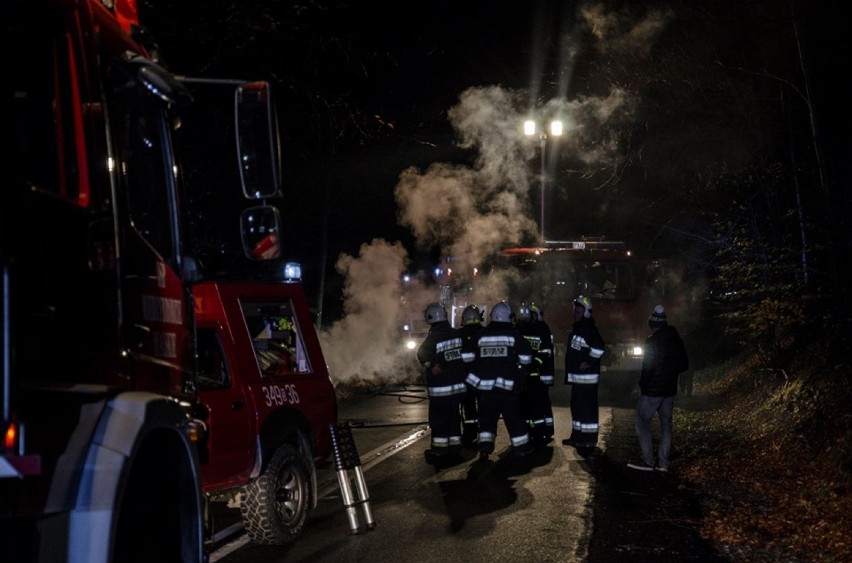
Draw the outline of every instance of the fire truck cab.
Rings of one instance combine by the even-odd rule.
[[[590,298],[593,305],[593,315],[607,345],[601,368],[604,373],[638,376],[643,356],[642,344],[647,336],[647,264],[635,258],[624,242],[585,238],[571,241],[550,241],[542,247],[505,249],[501,253],[492,271],[514,270],[519,275],[509,278],[510,294],[520,301],[536,302],[543,308],[545,319],[554,335],[556,350],[562,352],[573,323],[573,301],[580,295]],[[639,379],[630,376],[630,382]]]
[[[553,335],[556,356],[564,357],[565,344],[573,323],[573,301],[582,294],[592,300],[594,317],[607,345],[602,362],[603,377],[610,379],[617,377],[627,385],[637,382],[643,357],[642,346],[647,335],[647,318],[651,296],[649,271],[647,262],[635,257],[624,242],[607,240],[601,237],[586,237],[567,241],[548,241],[539,246],[506,248],[477,266],[475,275],[466,276],[457,267],[452,276],[443,275],[438,278],[442,296],[448,295],[447,306],[455,318],[467,304],[491,304],[493,300],[507,298],[515,307],[521,303],[535,303],[540,306]],[[498,295],[482,296],[486,288],[490,292]]]
[[[199,393],[203,419],[210,421],[208,438],[201,446],[202,486],[211,502],[226,501],[232,506],[239,506],[244,527],[251,541],[262,544],[287,544],[300,534],[308,512],[317,502],[316,462],[329,458],[332,450],[330,427],[337,419],[336,397],[294,263],[289,265],[290,270],[284,282],[251,282],[205,281],[194,287],[199,341]]]
[[[228,80],[212,84],[179,77],[161,66],[139,23],[135,0],[8,0],[4,6],[4,46],[11,56],[3,95],[12,117],[7,133],[7,180],[0,189],[0,409],[0,561],[203,561],[210,528],[204,504],[225,491],[239,491],[249,536],[262,543],[285,543],[297,535],[307,511],[316,503],[314,469],[331,454],[329,426],[337,421],[336,398],[299,283],[283,281],[279,213],[268,200],[280,196],[278,135],[269,84]]]

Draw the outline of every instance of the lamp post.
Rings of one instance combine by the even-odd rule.
[[[540,143],[541,164],[540,187],[541,191],[540,202],[540,235],[541,243],[545,244],[545,202],[546,180],[546,148],[547,134],[543,128],[539,135]],[[554,137],[558,137],[562,135],[563,129],[563,125],[561,121],[557,120],[550,121],[550,134]],[[534,120],[527,120],[524,124],[524,132],[526,136],[531,137],[536,134],[537,125]]]

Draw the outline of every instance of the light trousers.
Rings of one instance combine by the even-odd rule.
[[[647,465],[668,469],[670,459],[672,440],[672,424],[673,418],[674,396],[662,397],[656,397],[641,395],[638,402],[636,411],[635,426],[643,460]],[[654,455],[653,442],[652,420],[655,414],[659,416],[660,426],[660,437],[656,460]]]

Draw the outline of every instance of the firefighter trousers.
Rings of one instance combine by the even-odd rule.
[[[523,416],[521,409],[521,397],[519,393],[498,388],[488,391],[480,391],[478,395],[479,417],[479,449],[480,453],[490,454],[494,452],[498,421],[502,415],[507,430],[514,448],[525,448],[530,442],[527,423]]]

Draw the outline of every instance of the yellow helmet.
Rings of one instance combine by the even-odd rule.
[[[475,324],[481,324],[483,317],[482,311],[475,305],[472,304],[465,307],[462,313],[462,320],[464,325]]]
[[[543,319],[543,313],[541,309],[537,304],[533,302],[529,306],[530,312],[534,315],[533,320],[537,319],[539,320]]]

